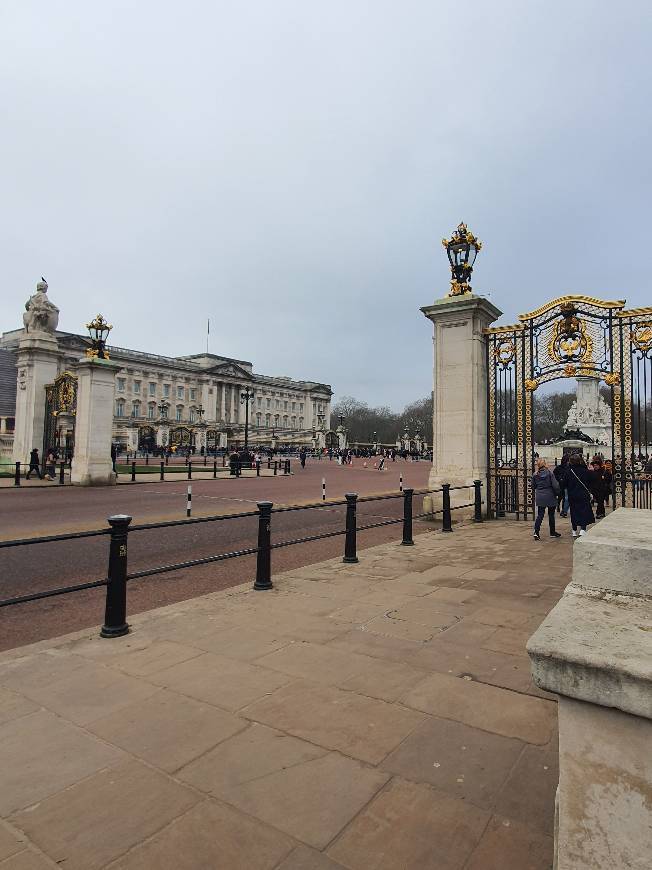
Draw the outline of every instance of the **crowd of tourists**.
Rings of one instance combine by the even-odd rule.
[[[556,513],[565,518],[570,513],[572,537],[584,535],[588,526],[605,516],[606,506],[611,498],[613,477],[610,460],[604,461],[602,457],[596,455],[588,465],[581,454],[563,455],[561,463],[551,470],[543,458],[537,459],[537,470],[532,479],[536,510],[536,516],[533,536],[535,540],[540,540],[540,530],[547,511],[550,536],[555,538],[562,537],[556,529]]]

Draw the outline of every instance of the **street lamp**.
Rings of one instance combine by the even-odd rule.
[[[345,417],[343,414],[340,414],[338,418],[340,422],[340,425],[343,429],[344,425]]]
[[[86,355],[91,358],[104,359],[109,359],[109,355],[105,348],[106,340],[110,331],[113,327],[107,322],[100,313],[91,322],[86,324],[93,346],[86,351]]]
[[[469,283],[477,253],[482,249],[482,244],[467,227],[465,223],[460,223],[449,239],[442,239],[442,244],[446,250],[450,265],[452,278],[449,296],[455,296],[473,292]]]
[[[249,402],[254,398],[254,391],[247,387],[241,394],[240,397],[241,404],[245,404],[245,426],[244,449],[245,453],[248,452],[248,439],[249,417]]]

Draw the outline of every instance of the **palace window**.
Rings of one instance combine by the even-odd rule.
[[[265,424],[268,429],[270,426],[270,414],[266,414],[265,417]]]
[[[275,427],[278,427],[280,418],[278,414],[275,414],[274,417],[274,423]]]
[[[262,416],[261,413],[256,413],[256,426],[259,427],[261,426],[261,420]]]
[[[296,403],[294,402],[292,402],[291,407],[292,412],[295,412],[296,410]]]
[[[124,399],[117,399],[115,405],[115,415],[118,417],[123,417],[125,410],[125,403]]]
[[[196,400],[196,396],[197,392],[196,388],[191,388],[190,391],[190,400]]]
[[[156,405],[153,403],[149,403],[148,408],[148,419],[154,419],[155,417]]]
[[[299,417],[299,428],[303,430],[304,426],[304,419],[303,417]]]
[[[288,409],[288,402],[286,401],[284,401],[284,411],[287,411]]]
[[[170,384],[163,384],[163,396],[165,397],[169,397],[170,395]]]
[[[296,417],[294,416],[291,417],[292,428],[296,429]]]
[[[179,399],[183,399],[184,397],[184,387],[182,386],[177,386],[177,398]]]
[[[189,412],[189,419],[190,423],[195,422],[195,416],[196,412],[194,408],[191,408]]]
[[[123,377],[118,377],[117,380],[117,390],[120,392],[124,392],[125,390],[126,379]]]
[[[257,400],[257,408],[259,408],[259,410],[262,406],[262,398],[258,397]]]
[[[299,409],[300,413],[303,413],[304,407],[303,403],[299,403]]]
[[[157,386],[155,382],[149,382],[149,395],[152,396],[156,396],[156,386]]]
[[[281,405],[280,401],[277,398],[276,401],[275,406],[277,410],[280,409]]]
[[[134,380],[133,385],[133,390],[134,394],[140,394],[141,390],[141,381],[139,380]]]
[[[271,400],[272,399],[268,398],[266,400],[266,408],[269,409],[271,408]]]
[[[138,401],[134,401],[132,405],[132,417],[139,417],[140,415],[140,402]]]
[[[179,405],[176,408],[176,421],[178,422],[182,421],[183,417],[183,406]]]
[[[284,415],[283,418],[283,424],[284,428],[287,428],[288,426],[288,419],[287,415]]]
[[[314,401],[312,404],[312,409],[313,417],[315,416],[316,412],[316,404]]]

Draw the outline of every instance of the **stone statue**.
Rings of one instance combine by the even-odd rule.
[[[53,334],[57,329],[59,317],[59,309],[51,302],[47,296],[48,285],[44,278],[36,284],[36,293],[31,296],[25,305],[25,312],[22,317],[26,333],[35,332]]]

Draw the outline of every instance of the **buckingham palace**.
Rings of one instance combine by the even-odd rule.
[[[122,449],[156,452],[163,447],[212,451],[221,448],[236,448],[243,445],[247,405],[249,444],[276,447],[298,445],[315,446],[324,444],[330,427],[331,386],[322,383],[254,373],[252,362],[206,352],[184,356],[172,357],[119,347],[106,343],[107,358],[121,367],[115,373],[112,440]],[[76,367],[92,345],[91,337],[59,331],[53,321],[51,331],[53,368],[44,395],[72,396],[75,391]],[[29,327],[3,333],[0,339],[0,366],[5,372],[5,392],[14,368],[16,391],[4,397],[4,438],[8,441],[26,376],[20,365],[20,343]],[[53,411],[44,410],[44,442],[32,444],[40,450],[54,447],[72,454],[74,447],[75,411],[72,400]],[[58,311],[47,296],[47,283],[39,282],[29,311],[48,306],[58,326]],[[247,400],[241,398],[252,393],[253,397]]]

